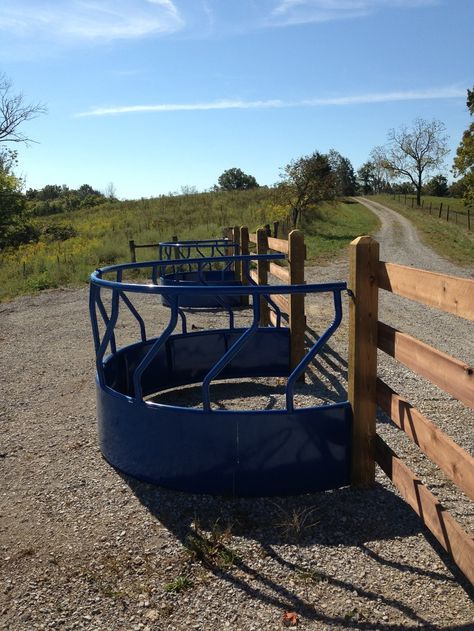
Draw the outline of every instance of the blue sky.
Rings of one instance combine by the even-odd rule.
[[[474,46],[474,0],[2,0],[0,4],[0,68],[29,102],[43,102],[49,113],[24,125],[22,130],[38,142],[20,150],[20,170],[27,187],[39,188],[47,184],[65,184],[74,188],[86,182],[102,191],[112,181],[120,198],[149,197],[193,185],[201,191],[212,186],[225,168],[239,167],[263,184],[276,183],[281,167],[303,154],[335,148],[359,168],[375,145],[385,144],[388,129],[409,124],[417,117],[444,121],[454,151],[470,119],[465,104],[467,89],[473,86]]]

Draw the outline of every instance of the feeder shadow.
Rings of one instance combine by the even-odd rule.
[[[256,541],[264,554],[277,564],[285,577],[302,575],[307,572],[308,580],[322,583],[347,592],[348,596],[356,590],[359,597],[365,598],[369,607],[381,602],[399,611],[412,622],[405,624],[371,622],[367,620],[348,621],[347,617],[328,615],[290,588],[287,580],[278,581],[255,569],[246,559],[236,556],[231,567],[224,567],[211,561],[200,560],[211,573],[256,600],[284,611],[295,611],[306,619],[332,625],[355,627],[363,631],[383,630],[389,631],[418,629],[428,624],[411,606],[394,597],[388,597],[379,592],[322,570],[309,571],[279,553],[279,547],[293,544],[295,548],[351,546],[356,547],[374,563],[403,572],[404,577],[425,577],[431,580],[459,583],[472,599],[474,590],[404,501],[379,484],[365,491],[346,488],[296,497],[264,499],[228,498],[179,493],[141,482],[121,473],[124,480],[147,510],[180,541],[185,549],[189,549],[189,541],[196,536],[196,522],[200,533],[213,532],[218,524],[228,527],[230,534]],[[415,536],[422,531],[448,568],[446,572],[429,569],[384,557],[377,549],[377,541]],[[468,624],[435,627],[440,631],[467,631],[473,627]]]

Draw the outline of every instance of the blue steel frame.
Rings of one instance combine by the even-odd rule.
[[[234,254],[239,254],[240,250],[239,245],[227,238],[215,238],[217,239],[195,240],[188,240],[172,242],[160,242],[158,246],[158,258],[161,260],[169,260],[174,257],[187,259],[192,257],[191,252],[204,258],[212,258],[218,256],[226,256],[230,248]]]
[[[339,326],[342,316],[341,293],[347,289],[344,282],[302,285],[257,285],[249,278],[250,261],[280,259],[282,254],[208,257],[189,259],[190,263],[201,265],[241,260],[250,284],[241,286],[158,285],[158,270],[164,266],[179,263],[179,259],[115,265],[96,270],[91,276],[89,305],[96,356],[99,432],[102,452],[109,462],[123,471],[141,479],[186,491],[236,495],[285,495],[339,487],[349,483],[352,412],[347,401],[301,409],[294,406],[294,391],[297,380]],[[271,294],[333,293],[334,319],[293,371],[289,362],[289,330],[281,325],[281,315]],[[216,410],[211,407],[210,386],[215,378],[252,377],[257,376],[287,376],[285,410]],[[252,295],[252,323],[247,329],[236,329],[231,318],[228,329],[188,333],[185,319],[179,307],[179,297],[183,295],[214,295],[218,292],[222,296]],[[170,308],[169,324],[158,338],[147,339],[145,322],[127,294],[156,294],[165,297]],[[146,398],[162,390],[202,381],[202,409],[186,408],[150,402]],[[118,350],[114,334],[121,300],[139,324],[140,342]],[[276,327],[260,327],[260,296],[264,297],[277,315]],[[123,272],[139,268],[149,270],[151,283],[146,284],[123,282]],[[109,316],[102,300],[101,291],[111,291],[111,307]],[[183,324],[182,334],[174,333],[180,316]],[[106,331],[100,336],[98,314],[102,319]],[[285,436],[288,443],[280,444],[280,436]]]
[[[213,264],[209,261],[218,256],[222,257],[240,254],[240,245],[226,238],[218,238],[214,239],[163,242],[159,243],[159,260],[179,260],[179,264],[170,264],[171,272],[166,269],[160,274],[160,281],[162,285],[175,284],[183,284],[240,285],[241,281],[235,277],[235,259],[226,259],[226,263],[218,270],[213,268]],[[211,308],[228,310],[241,304],[241,296],[227,296],[223,298],[216,294],[212,296],[181,296],[179,300],[179,306],[185,308]],[[197,271],[191,261],[198,257],[207,261],[203,264],[199,265]],[[169,306],[165,298],[162,298],[163,305]]]

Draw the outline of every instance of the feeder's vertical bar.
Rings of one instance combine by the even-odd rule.
[[[95,350],[96,354],[100,345],[100,335],[97,316],[96,296],[100,293],[100,288],[92,283],[90,284],[89,303],[89,307],[93,336]]]
[[[240,250],[242,255],[249,255],[249,234],[248,229],[245,225],[240,228]],[[240,270],[241,274],[240,280],[242,285],[247,285],[248,283],[247,275],[245,267],[248,263],[242,261]],[[249,295],[241,295],[241,303],[244,307],[249,305]]]
[[[257,281],[258,285],[268,285],[268,261],[259,259],[257,262]],[[268,240],[266,230],[260,227],[257,231],[257,254],[268,254]],[[269,314],[269,308],[267,302],[263,296],[259,298],[254,295],[253,300],[257,300],[260,299],[260,326],[268,326],[270,321]]]
[[[291,294],[289,298],[289,312],[290,342],[291,346],[290,355],[291,369],[293,370],[300,362],[304,355],[305,330],[306,324],[305,311],[304,294]],[[289,265],[290,284],[304,284],[304,269],[305,253],[304,234],[299,230],[294,230],[290,232],[288,240],[289,251],[288,255]],[[300,381],[304,381],[304,372],[300,377]]]
[[[350,249],[349,289],[351,293],[351,299],[349,307],[349,354],[348,397],[353,410],[352,469],[351,482],[353,486],[369,486],[375,482],[375,464],[373,446],[376,430],[376,400],[377,354],[378,295],[377,270],[379,259],[379,244],[369,236],[362,236],[351,242]]]

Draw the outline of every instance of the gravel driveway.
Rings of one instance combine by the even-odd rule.
[[[344,630],[474,629],[472,589],[379,470],[375,488],[365,491],[345,489],[294,498],[253,499],[226,499],[183,494],[143,484],[116,472],[103,460],[96,444],[94,366],[87,302],[87,288],[50,291],[0,305],[1,371],[2,375],[0,461],[2,479],[0,537],[0,627],[10,630],[78,629],[104,631],[217,629],[269,630],[282,628],[284,612],[296,612],[299,629]],[[380,318],[472,364],[474,360],[472,324],[389,295],[381,300]],[[452,398],[380,354],[380,371],[384,379],[421,409],[467,450],[472,451],[472,415]],[[472,276],[472,271],[454,267],[421,245],[410,223],[393,211],[365,200],[383,222],[379,237],[383,259],[451,274]],[[473,510],[461,494],[382,417],[378,430],[468,529],[473,529]],[[311,380],[297,391],[298,402],[341,399],[345,397],[347,325],[346,321],[312,370]],[[275,406],[281,396],[281,385],[262,381],[256,384],[219,386],[214,392],[222,406],[260,405],[269,399],[268,385],[274,386]],[[326,267],[307,269],[307,281],[346,279],[346,261],[342,259]],[[325,301],[309,300],[307,306],[310,335],[318,334],[331,309]],[[221,316],[203,314],[189,317],[195,326],[217,325]],[[168,311],[154,305],[152,309],[158,331],[168,318]],[[182,399],[194,406],[195,394],[189,389]],[[129,330],[126,322],[121,332],[126,340]]]

